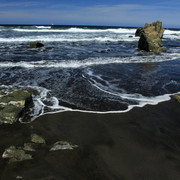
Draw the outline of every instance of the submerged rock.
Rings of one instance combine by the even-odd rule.
[[[40,144],[45,144],[46,143],[44,138],[43,138],[40,136],[36,134],[32,134],[31,136],[31,140],[33,143]]]
[[[20,149],[18,149],[14,146],[10,146],[9,148],[5,149],[4,154],[3,152],[2,158],[8,158],[10,163],[20,161],[28,160],[32,159],[32,156],[30,154],[26,154],[24,150]]]
[[[137,33],[136,31],[136,36],[139,35],[140,35],[140,38],[138,44],[138,48],[141,50],[157,52],[161,52],[165,50],[164,49],[162,42],[162,39],[164,31],[164,28],[162,26],[162,22],[160,21],[156,21],[158,22],[153,22],[152,24],[148,24],[146,23],[144,28],[139,29]]]
[[[180,104],[180,94],[177,94],[173,96]]]
[[[178,36],[180,36],[178,34],[174,33],[169,35]]]
[[[3,94],[0,97],[0,124],[5,123],[7,123],[12,124],[18,120],[18,118],[23,117],[23,115],[26,109],[32,102],[32,92],[31,90],[27,91],[29,90],[16,89]]]
[[[73,145],[65,141],[59,141],[55,143],[54,144],[50,150],[50,151],[65,150],[74,150],[72,149],[79,147],[77,145]]]
[[[43,44],[37,41],[33,42],[30,43],[30,48],[39,48],[45,46]]]

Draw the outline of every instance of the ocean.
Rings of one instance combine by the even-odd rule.
[[[155,105],[161,102],[169,100],[171,95],[175,94],[180,92],[180,29],[166,29],[163,38],[163,43],[166,50],[162,53],[156,53],[139,51],[137,47],[139,38],[134,36],[137,28],[121,27],[78,26],[57,26],[53,25],[49,26],[21,25],[0,25],[0,89],[4,91],[17,88],[28,89],[34,89],[39,92],[33,96],[34,106],[30,109],[28,121],[32,121],[43,114],[70,111],[75,111],[97,113],[121,113],[130,111],[134,107],[142,107],[148,104]],[[45,45],[41,48],[30,48],[30,42],[39,41]]]

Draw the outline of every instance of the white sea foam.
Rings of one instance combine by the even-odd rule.
[[[131,63],[147,63],[159,62],[168,61],[178,59],[180,58],[180,53],[165,54],[164,52],[164,54],[157,56],[158,55],[145,56],[141,56],[121,57],[106,57],[90,58],[83,60],[61,60],[63,61],[57,60],[51,60],[31,61],[22,61],[18,62],[6,61],[0,61],[0,67],[13,67],[32,68],[77,68],[84,67],[101,65],[112,64]]]
[[[79,28],[59,29],[52,29],[47,26],[48,28],[44,29],[41,25],[40,28],[34,29],[13,29],[14,31],[25,32],[45,32],[45,33],[49,32],[50,34],[42,35],[29,36],[27,35],[22,37],[18,37],[0,38],[0,42],[29,42],[37,40],[37,41],[50,42],[89,42],[93,41],[102,42],[108,42],[129,41],[138,41],[140,37],[135,37],[135,33],[136,29],[127,29],[123,28],[113,29],[85,29]],[[176,39],[180,39],[180,31],[166,30],[165,30],[164,34],[164,38]],[[52,33],[59,33],[57,34],[51,34]],[[172,34],[177,34],[177,36],[176,36]],[[128,36],[132,36],[131,38]]]
[[[47,95],[51,92],[45,88],[36,86],[30,86],[22,87],[24,86],[20,86],[17,88],[29,89],[27,88],[34,89],[39,92],[39,94],[34,96],[33,97],[34,106],[31,110],[30,117],[31,117],[31,121],[35,120],[36,118],[45,114],[50,114],[63,112],[67,111],[80,112],[93,113],[100,114],[119,113],[124,113],[129,111],[135,107],[142,107],[148,104],[151,105],[157,105],[158,103],[170,100],[170,96],[174,95],[175,94],[179,94],[180,92],[169,94],[160,95],[155,97],[147,97],[143,96],[140,94],[124,94],[126,93],[115,94],[107,91],[97,86],[94,86],[104,93],[110,94],[110,95],[114,96],[118,96],[122,98],[123,99],[131,100],[135,100],[139,104],[132,105],[128,105],[127,109],[123,110],[107,111],[99,111],[75,109],[59,105],[59,102],[57,98],[52,96],[50,98],[49,95]],[[0,88],[5,89],[10,89],[14,88],[13,86],[9,86],[1,85]],[[48,105],[44,102],[51,102],[52,105]],[[95,85],[90,82],[93,86]],[[23,123],[21,120],[20,121]]]
[[[101,33],[106,32],[117,33],[134,34],[136,30],[137,29],[127,29],[123,28],[113,29],[87,29],[77,28],[61,29],[42,29],[44,27],[39,28],[41,29],[24,29],[17,28],[13,29],[14,31],[25,32],[61,32],[76,33]]]
[[[135,107],[144,107],[144,106],[149,104],[150,105],[156,105],[161,102],[169,101],[170,100],[172,95],[179,94],[180,92],[176,92],[178,93],[166,94],[154,97],[149,97],[151,98],[146,97],[145,96],[143,101],[139,101],[139,104],[134,105],[130,105],[126,108],[128,109],[123,110],[109,111],[93,111],[87,110],[73,109],[62,106],[60,106],[58,107],[62,110],[58,110],[58,108],[56,108],[56,111],[53,111],[47,112],[43,114],[39,115],[40,116],[46,114],[51,114],[58,113],[66,111],[78,112],[93,113],[98,114],[102,114],[119,113],[125,113],[131,110]],[[127,95],[130,96],[132,95]]]
[[[41,29],[51,29],[51,26],[36,26],[36,28]]]
[[[139,40],[139,37],[135,37],[134,32],[132,33],[133,32],[124,31],[127,33],[123,33],[115,34],[114,33],[108,34],[99,34],[97,37],[97,34],[92,33],[87,34],[81,33],[80,32],[75,34],[71,33],[65,33],[38,35],[29,36],[29,35],[24,36],[20,37],[16,37],[0,38],[0,42],[12,43],[13,42],[30,42],[34,41],[51,42],[94,42],[92,41],[101,42],[111,42],[128,41],[130,42]],[[166,30],[164,34],[164,38],[176,39],[180,39],[180,31],[174,31]],[[22,29],[17,30],[23,32],[23,31],[32,32],[63,32],[63,31],[63,30],[59,30],[39,29],[26,29],[28,30]],[[97,30],[100,32],[105,32],[109,31],[110,33],[110,30]],[[69,32],[73,31],[69,29],[69,30],[64,31],[64,32]],[[86,30],[87,32],[92,30]],[[131,35],[133,37],[128,37]],[[73,32],[78,32],[79,31],[75,31]],[[177,34],[178,35],[173,35],[173,34]],[[119,31],[119,32],[123,32],[123,31]]]
[[[137,41],[138,39],[137,37],[131,38],[126,37],[128,36],[123,36],[118,38],[102,37],[94,37],[88,38],[80,37],[74,38],[59,36],[31,36],[29,37],[10,38],[0,38],[0,42],[5,42],[9,43],[14,42],[30,42],[34,41],[51,42],[91,42],[95,41],[100,42],[111,42],[128,41]]]
[[[124,113],[129,111],[135,107],[143,107],[148,104],[151,105],[157,105],[158,103],[170,100],[170,99],[172,95],[180,93],[180,92],[170,94],[166,94],[153,97],[147,97],[143,96],[140,94],[124,94],[126,93],[118,94],[111,93],[96,86],[96,88],[97,88],[104,93],[107,93],[113,96],[118,96],[122,98],[122,99],[133,100],[134,100],[138,103],[134,105],[128,105],[127,109],[123,110],[107,111],[94,111],[88,110],[74,109],[67,107],[59,105],[59,102],[57,98],[55,97],[50,98],[53,99],[54,103],[52,106],[48,106],[42,102],[46,99],[46,98],[48,90],[44,88],[39,88],[41,89],[41,94],[37,100],[34,99],[34,101],[36,101],[35,105],[36,107],[34,113],[32,110],[32,121],[38,117],[43,115],[45,114],[49,114],[58,113],[66,111],[80,112],[91,113],[101,114],[118,113]],[[49,111],[45,111],[45,108],[49,107]],[[40,112],[39,114],[36,112]],[[43,89],[45,92],[42,91]],[[36,89],[38,89],[37,86]]]
[[[64,32],[73,33],[103,33],[108,32],[112,33],[129,34],[135,34],[135,33],[137,29],[135,28],[130,29],[126,28],[107,29],[91,29],[77,28],[61,29],[51,29],[51,26],[36,26],[37,29],[23,29],[17,28],[13,29],[14,31],[25,32],[61,32],[66,33]],[[168,35],[173,34],[180,34],[180,30],[172,30],[166,29],[164,33],[165,35],[170,34]]]
[[[180,30],[166,30],[165,29],[164,34],[170,34],[168,35],[173,34],[180,34]]]

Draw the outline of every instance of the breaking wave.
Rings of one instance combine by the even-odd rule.
[[[156,56],[158,55],[142,56],[122,57],[104,57],[90,58],[82,60],[61,60],[63,61],[57,60],[51,60],[31,61],[22,61],[18,62],[6,61],[0,61],[0,67],[13,67],[32,68],[78,68],[83,67],[94,66],[110,64],[114,64],[131,63],[147,63],[160,62],[174,60],[180,58],[180,54],[178,53],[174,53],[170,54],[162,53],[162,55]]]

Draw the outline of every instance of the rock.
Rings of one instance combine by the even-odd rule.
[[[37,41],[33,42],[30,43],[30,48],[39,48],[45,46],[43,44]]]
[[[175,94],[177,95],[173,95],[173,96],[180,104],[180,94]]]
[[[1,91],[0,92],[0,97],[4,95],[5,93]]]
[[[35,150],[36,146],[34,143],[33,143],[24,143],[24,145],[23,150],[28,151],[37,151]]]
[[[21,176],[16,176],[16,179],[23,179],[23,177]]]
[[[170,35],[176,36],[180,36],[178,34],[174,33]]]
[[[72,149],[79,147],[77,145],[73,145],[65,141],[59,141],[55,143],[50,150],[50,151],[65,150],[74,150]]]
[[[40,136],[36,134],[32,134],[31,136],[31,140],[33,143],[40,144],[45,144],[46,143],[44,139],[45,138],[43,138]]]
[[[132,34],[131,36],[130,34],[129,38],[133,38]]]
[[[140,37],[141,31],[142,33],[143,28],[138,28],[135,33],[136,38],[137,37]]]
[[[162,26],[162,22],[158,21],[156,22],[151,23],[153,24],[148,24],[146,23],[145,27],[141,29],[139,33],[140,33],[140,38],[138,44],[138,48],[141,50],[157,52],[161,52],[165,50],[164,49],[162,42],[162,39],[164,31],[164,28]]]
[[[0,96],[0,124],[5,123],[13,124],[15,122],[21,117],[23,117],[24,112],[28,106],[32,103],[32,91],[17,89],[16,90],[10,91]]]
[[[2,158],[8,158],[10,163],[16,162],[19,161],[29,160],[33,158],[32,157],[30,154],[26,154],[24,150],[20,149],[16,149],[16,147],[14,146],[10,146],[9,148],[5,149],[5,151],[2,156]]]

